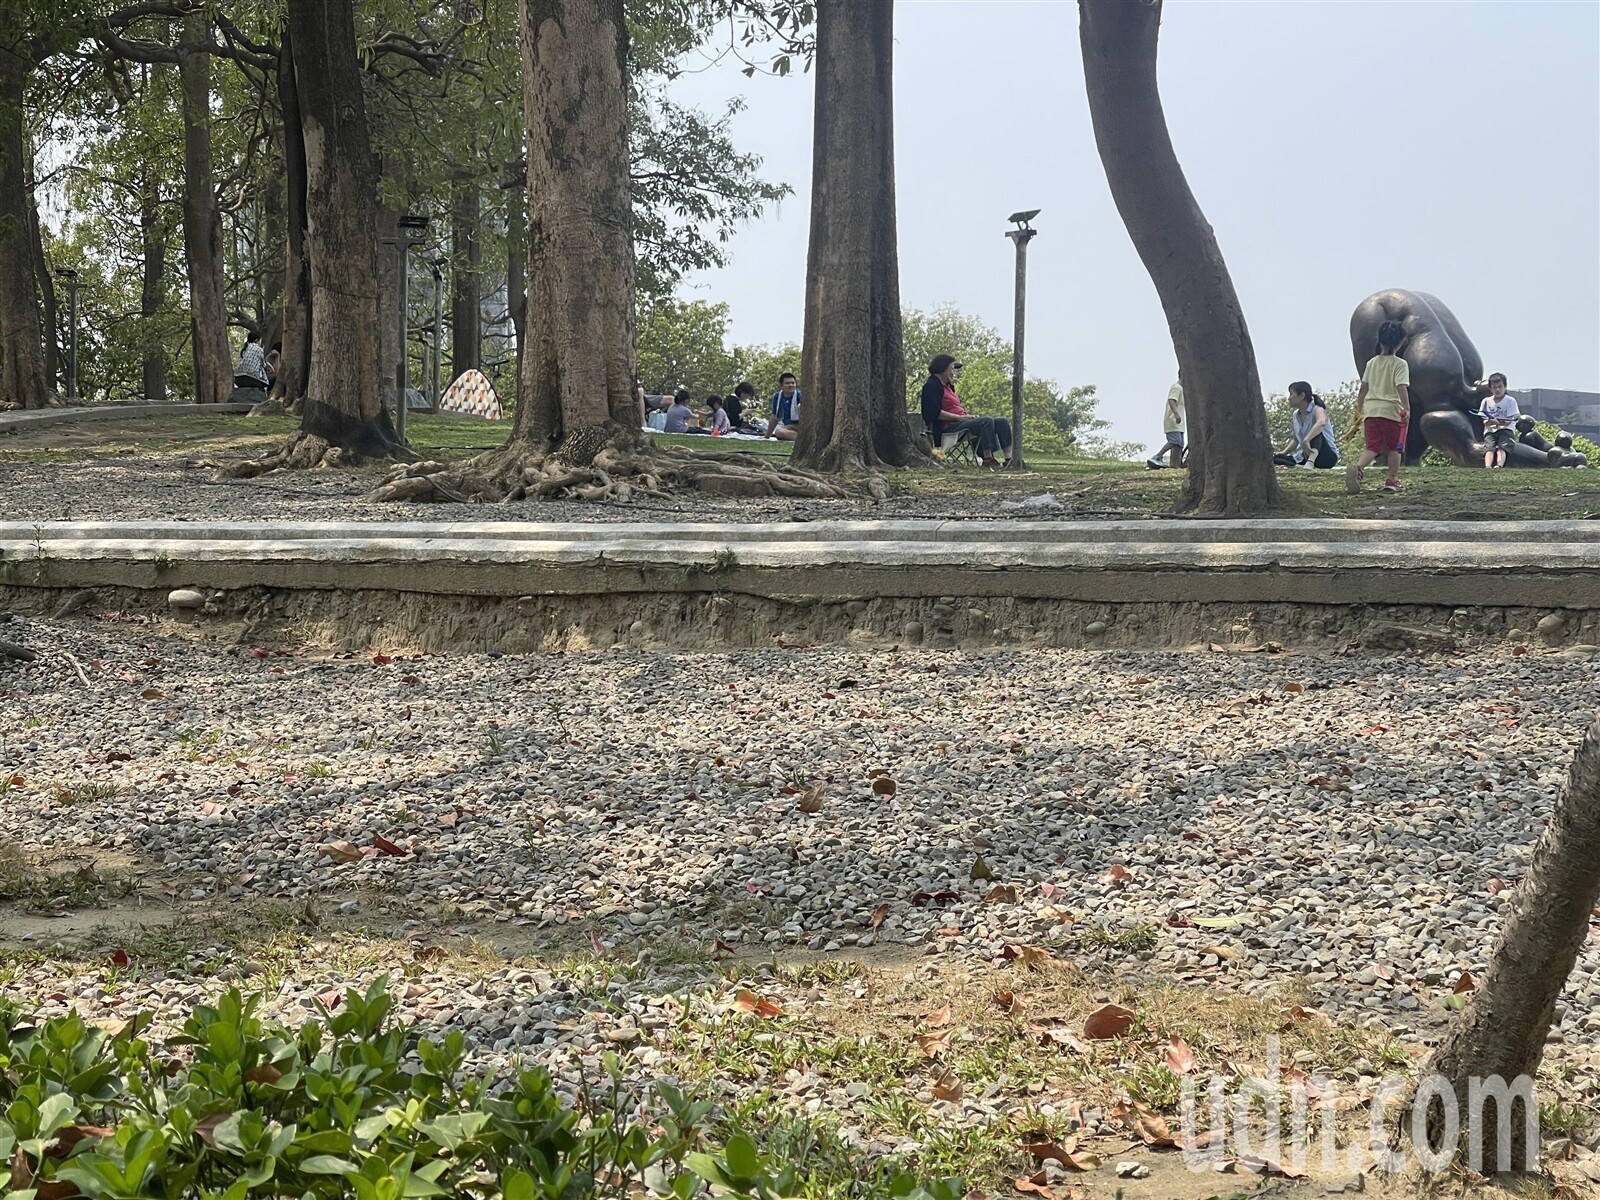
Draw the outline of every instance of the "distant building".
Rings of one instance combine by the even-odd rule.
[[[1560,389],[1533,388],[1529,389],[1513,389],[1512,393],[1518,401],[1520,410],[1533,416],[1538,420],[1559,425],[1568,432],[1595,440],[1600,440],[1600,393]]]

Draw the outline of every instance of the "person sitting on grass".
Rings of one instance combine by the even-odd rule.
[[[1505,468],[1508,450],[1513,440],[1513,428],[1521,414],[1516,399],[1506,392],[1507,381],[1504,374],[1497,372],[1489,375],[1487,382],[1491,393],[1480,402],[1479,415],[1483,418],[1484,444],[1484,468]]]
[[[1383,486],[1385,491],[1398,493],[1404,486],[1398,476],[1406,424],[1409,419],[1409,366],[1397,351],[1406,338],[1400,322],[1386,321],[1379,326],[1376,352],[1366,365],[1357,399],[1357,412],[1361,417],[1366,447],[1358,460],[1346,468],[1346,490],[1353,495],[1361,490],[1365,468],[1381,457],[1386,461],[1388,473]]]
[[[724,406],[724,399],[719,395],[712,395],[708,397],[708,410],[702,422],[702,429],[714,436],[722,436],[730,431],[730,420]]]
[[[920,412],[936,449],[940,448],[945,434],[972,431],[981,461],[985,467],[997,468],[1003,465],[995,455],[1003,449],[1008,454],[1012,443],[1009,420],[969,414],[962,406],[954,388],[955,375],[962,368],[952,355],[941,354],[934,357],[929,364],[930,376],[921,390]]]
[[[675,395],[673,404],[668,408],[664,432],[671,434],[681,434],[689,432],[695,421],[695,414],[690,406],[691,394],[686,390],[680,389]]]
[[[1184,458],[1186,414],[1181,383],[1175,383],[1169,390],[1164,411],[1163,424],[1165,443],[1146,463],[1148,469],[1158,469],[1166,465],[1174,467],[1182,466]],[[1169,458],[1169,462],[1164,464],[1162,458]]]
[[[1286,467],[1300,466],[1327,469],[1336,465],[1339,459],[1332,423],[1321,400],[1304,380],[1289,384],[1288,395],[1291,406],[1292,437],[1283,452],[1274,456],[1274,465]]]
[[[247,339],[233,373],[235,388],[266,391],[271,385],[264,348],[261,343],[261,333],[254,331],[247,331]]]
[[[733,392],[724,402],[723,408],[727,414],[730,427],[734,432],[753,433],[757,430],[750,422],[745,413],[755,400],[755,389],[753,384],[748,381],[743,381],[737,385]]]
[[[796,378],[792,373],[784,372],[779,379],[779,391],[772,397],[770,409],[772,416],[767,437],[781,441],[794,441],[797,435],[801,396]]]

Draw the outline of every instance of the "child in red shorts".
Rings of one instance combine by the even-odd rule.
[[[1362,427],[1366,446],[1358,461],[1347,466],[1347,492],[1360,492],[1366,466],[1383,457],[1387,466],[1386,491],[1397,492],[1403,487],[1398,475],[1409,414],[1409,366],[1396,352],[1404,339],[1403,326],[1398,322],[1386,321],[1379,327],[1377,353],[1365,366],[1356,407],[1364,416]]]

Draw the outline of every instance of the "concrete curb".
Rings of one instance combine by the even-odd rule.
[[[255,405],[236,403],[204,404],[112,404],[36,410],[22,410],[0,413],[0,434],[43,428],[55,425],[168,416],[205,415],[239,415],[249,413]]]
[[[716,593],[805,602],[944,595],[1117,603],[1273,603],[1359,605],[1497,606],[1600,609],[1600,526],[1590,522],[1326,522],[940,522],[825,522],[711,527],[704,524],[365,523],[91,522],[0,523],[0,582],[22,588],[124,587],[151,590],[180,587],[351,590],[492,597]]]

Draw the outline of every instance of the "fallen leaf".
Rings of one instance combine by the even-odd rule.
[[[1347,792],[1351,791],[1350,785],[1341,781],[1334,781],[1322,776],[1316,776],[1307,781],[1309,786],[1325,790]]]
[[[935,892],[917,892],[911,898],[911,903],[915,906],[923,906],[960,900],[960,894],[953,890],[943,890]]]
[[[459,809],[446,813],[439,814],[438,819],[439,823],[447,827],[452,828],[456,828],[460,815]]]
[[[947,925],[939,927],[935,930],[936,936],[949,937],[959,936],[962,931],[960,927]]]
[[[930,1027],[938,1028],[950,1025],[952,1017],[951,1007],[948,1003],[939,1008],[922,1016],[921,1020]]]
[[[1114,864],[1098,878],[1098,882],[1110,886],[1124,886],[1134,878],[1133,873],[1121,864]]]
[[[1088,1056],[1093,1054],[1093,1046],[1070,1031],[1059,1026],[1038,1027],[1041,1044],[1063,1046],[1077,1053]]]
[[[593,952],[597,955],[604,955],[606,951],[606,947],[597,931],[591,929],[588,932],[588,936]]]
[[[1002,989],[995,992],[994,997],[995,1002],[1002,1012],[1009,1014],[1020,1012],[1025,1006],[1024,998],[1009,990]]]
[[[331,988],[317,995],[324,1008],[331,1009],[335,1008],[342,1002],[343,994],[338,988]]]
[[[814,814],[821,811],[824,788],[824,784],[818,784],[804,791],[796,805],[797,810],[803,813]]]
[[[1199,1064],[1197,1057],[1190,1046],[1180,1036],[1172,1035],[1164,1054],[1166,1065],[1176,1074],[1181,1076],[1197,1071]]]
[[[1490,878],[1487,882],[1487,889],[1490,895],[1495,896],[1500,894],[1508,889],[1508,885],[1502,880],[1498,878]]]
[[[1052,899],[1062,890],[1058,885],[1047,882],[1040,884],[1040,893],[1047,900]]]
[[[283,1073],[270,1063],[262,1063],[245,1072],[242,1077],[245,1082],[264,1084],[274,1084],[282,1078]]]
[[[1474,976],[1468,971],[1463,970],[1454,985],[1452,990],[1454,994],[1459,994],[1471,992],[1477,990],[1479,985]]]
[[[1135,1101],[1131,1107],[1119,1100],[1110,1111],[1110,1115],[1124,1124],[1148,1146],[1167,1147],[1176,1145],[1176,1139],[1161,1116],[1142,1103]]]
[[[995,878],[992,870],[980,854],[970,868],[969,877],[971,881],[990,881]]]
[[[349,841],[341,839],[328,843],[323,848],[338,862],[350,862],[357,861],[364,857],[362,850]]]
[[[957,1101],[961,1099],[964,1093],[964,1086],[961,1080],[954,1075],[953,1071],[947,1069],[934,1083],[932,1087],[932,1092],[935,1098],[942,1101]]]
[[[873,779],[872,786],[873,793],[880,796],[889,797],[894,796],[897,791],[897,781],[888,775],[880,775]]]
[[[1020,1148],[1033,1156],[1036,1162],[1053,1161],[1080,1171],[1093,1170],[1101,1164],[1097,1156],[1077,1149],[1076,1138],[1068,1138],[1063,1144],[1051,1141],[1021,1143]]]
[[[110,751],[104,757],[104,761],[109,764],[111,763],[132,761],[133,756],[129,753],[118,751]]]
[[[1018,894],[1015,885],[997,885],[984,895],[985,902],[1014,904],[1018,902]]]
[[[887,903],[881,903],[872,912],[869,922],[869,928],[876,931],[883,923],[890,910],[890,905]]]
[[[1017,1191],[1027,1194],[1036,1194],[1044,1200],[1056,1200],[1055,1192],[1046,1184],[1046,1175],[1042,1170],[1029,1177],[1018,1177],[1012,1182]]]
[[[1287,693],[1294,694],[1304,693],[1305,689],[1305,685],[1295,682],[1288,682],[1283,685],[1283,691]]]
[[[393,663],[394,659],[390,656],[382,654],[372,655],[372,661],[374,665],[383,666],[389,665]]]
[[[1056,960],[1050,952],[1041,948],[1025,945],[1008,943],[1003,946],[1000,956],[1003,960],[1015,961],[1030,969],[1037,969]]]
[[[1144,676],[1139,676],[1134,678],[1130,681],[1132,685],[1137,685],[1149,683],[1152,681],[1150,677]]]
[[[1109,1039],[1123,1036],[1131,1030],[1134,1024],[1135,1014],[1130,1010],[1115,1004],[1106,1004],[1089,1015],[1084,1021],[1084,1035],[1091,1039]]]
[[[153,688],[147,688],[139,694],[141,698],[147,700],[157,700],[165,697],[165,693],[159,689]]]
[[[207,801],[202,804],[202,814],[205,816],[214,816],[219,815],[224,812],[225,806],[222,802],[214,801]]]
[[[948,1051],[951,1031],[945,1030],[938,1033],[915,1035],[915,1040],[924,1056],[930,1059],[935,1059]]]
[[[734,1007],[742,1011],[764,1018],[772,1018],[784,1015],[784,1008],[768,998],[756,994],[748,990],[741,989],[735,994]]]
[[[1305,1172],[1277,1161],[1252,1155],[1241,1155],[1237,1161],[1240,1168],[1251,1173],[1270,1175],[1280,1175],[1286,1178],[1295,1179],[1307,1178]]]
[[[131,958],[125,949],[119,947],[111,954],[110,959],[113,964],[120,968],[125,968],[131,964]]]
[[[214,1133],[217,1128],[233,1114],[231,1112],[226,1111],[212,1114],[200,1120],[195,1127],[195,1133],[209,1146],[215,1148]]]
[[[1369,968],[1378,979],[1386,981],[1392,981],[1394,977],[1392,968],[1383,962],[1374,961]]]
[[[384,855],[399,857],[406,856],[409,852],[404,848],[391,841],[380,834],[373,833],[373,845]]]

